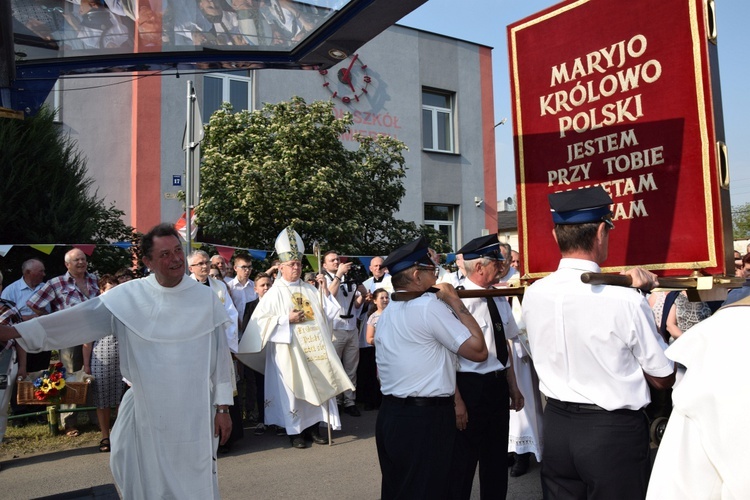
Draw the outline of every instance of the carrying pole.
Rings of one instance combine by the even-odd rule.
[[[319,275],[322,272],[321,261],[321,251],[319,243],[316,239],[313,243],[313,252],[316,257],[317,261],[317,271]],[[327,412],[328,445],[332,447],[332,436],[330,411],[331,407],[331,401],[330,399],[325,403],[328,405]],[[319,289],[319,296],[320,300],[321,310],[325,309],[323,303],[324,292],[321,285]],[[327,323],[327,317],[326,320]]]

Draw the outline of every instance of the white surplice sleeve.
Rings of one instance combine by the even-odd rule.
[[[99,296],[69,308],[14,325],[21,336],[18,342],[25,351],[33,353],[76,346],[93,341],[114,333],[112,314],[101,301]]]
[[[215,362],[211,377],[213,388],[213,405],[233,405],[233,386],[232,371],[231,367],[232,363],[230,351],[227,342],[227,338],[223,327],[219,326],[214,331],[213,336],[214,338],[213,345],[215,349]]]

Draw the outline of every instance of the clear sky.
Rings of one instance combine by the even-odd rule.
[[[498,200],[515,195],[515,183],[510,101],[510,90],[506,30],[509,24],[558,3],[553,0],[431,0],[400,21],[399,24],[493,47],[493,74],[495,117],[496,122],[508,117],[508,122],[496,128],[498,177]],[[750,137],[749,130],[750,94],[747,87],[750,82],[750,0],[716,0],[718,44],[722,99],[730,168],[730,194],[733,207],[750,202]]]

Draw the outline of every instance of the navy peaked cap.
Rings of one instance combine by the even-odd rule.
[[[612,213],[609,206],[613,203],[611,198],[601,186],[591,187],[549,194],[548,198],[554,223],[564,225],[605,221]]]
[[[434,265],[428,256],[429,240],[423,236],[395,250],[388,255],[383,265],[388,268],[391,275],[394,275],[417,264]]]
[[[464,245],[464,246],[456,252],[463,255],[464,260],[470,260],[484,257],[496,260],[504,260],[501,252],[497,234],[496,233],[475,238]]]

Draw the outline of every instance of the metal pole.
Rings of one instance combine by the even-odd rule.
[[[185,156],[186,166],[186,195],[185,202],[186,210],[185,214],[186,220],[186,249],[185,254],[187,258],[192,250],[192,224],[191,217],[194,206],[193,191],[193,171],[195,167],[193,163],[193,151],[195,146],[194,137],[195,132],[194,128],[195,100],[196,98],[192,80],[187,80],[187,107],[186,140]]]
[[[57,405],[51,405],[47,407],[47,414],[48,424],[50,435],[55,436],[59,434],[59,430],[58,409]]]

